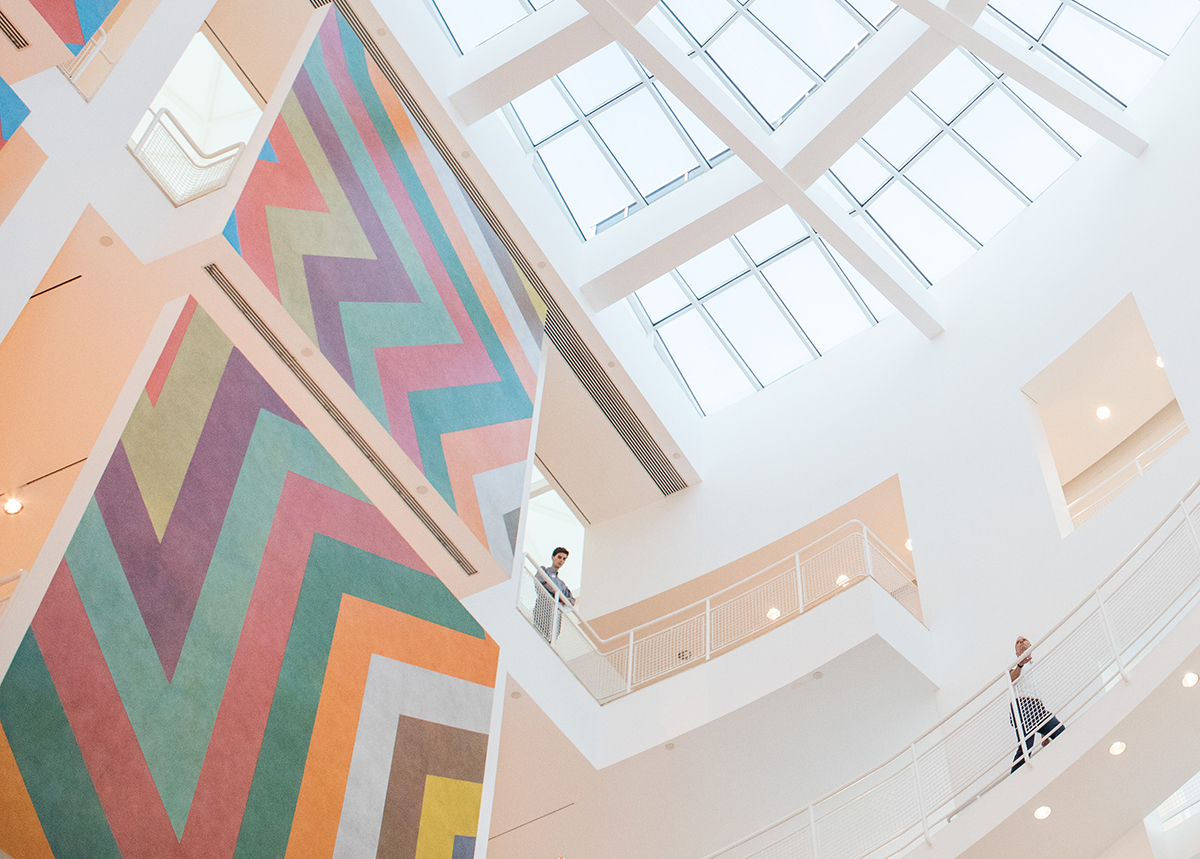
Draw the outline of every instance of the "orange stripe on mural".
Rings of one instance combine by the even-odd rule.
[[[537,379],[536,369],[530,365],[493,290],[507,287],[507,285],[492,286],[479,262],[454,210],[451,205],[402,104],[392,88],[372,61],[368,65],[372,81],[407,153],[417,172],[446,232],[484,307],[531,401],[535,400]]]
[[[0,850],[20,859],[54,859],[53,855],[37,815],[3,728],[0,726],[0,820],[4,821],[0,832]]]
[[[326,859],[333,854],[371,657],[375,654],[488,687],[493,687],[499,650],[492,638],[480,639],[350,595],[343,595],[337,620],[285,859]]]

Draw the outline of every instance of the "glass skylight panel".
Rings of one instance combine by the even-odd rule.
[[[1077,153],[1085,153],[1099,137],[1096,132],[1012,79],[1008,77],[1003,83],[1020,101],[1031,108],[1036,116],[1040,118],[1056,135],[1060,137]]]
[[[887,235],[903,252],[930,283],[935,282],[955,268],[972,254],[976,248],[944,220],[906,185],[894,182],[873,201],[869,213]]]
[[[783,207],[642,288],[630,297],[629,305],[657,338],[660,350],[703,414],[771,383],[894,311],[889,303],[788,208]],[[741,373],[741,382],[735,384],[730,368]],[[716,374],[714,380],[700,377],[709,372]]]
[[[940,130],[938,124],[925,113],[913,100],[905,98],[898,103],[862,138],[898,168],[903,167],[915,153],[936,136]]]
[[[776,129],[811,91],[820,85],[837,66],[882,24],[895,8],[893,3],[871,0],[663,0],[651,13],[651,21],[664,28],[689,55],[695,57],[703,69],[730,90],[738,102],[768,130]]]
[[[434,13],[441,21],[453,44],[464,54],[516,23],[534,11],[548,4],[552,0],[430,0]]]
[[[755,277],[748,277],[723,290],[704,304],[705,308],[761,385],[770,384],[814,357],[799,334],[774,304],[762,284]]]
[[[1024,208],[1024,202],[972,156],[956,137],[943,134],[908,171],[908,178],[980,243],[988,241]]]
[[[954,51],[941,63],[913,90],[914,94],[946,122],[954,120],[962,110],[993,82],[993,77],[960,51]]]
[[[511,102],[502,109],[519,144],[531,155],[535,168],[562,204],[584,241],[706,171],[729,155],[728,148],[617,43],[612,43]]]
[[[995,0],[988,7],[989,16],[1006,27],[1033,50],[1040,51],[1124,106],[1147,82],[1200,11],[1200,0],[1034,0]]]
[[[870,198],[892,176],[892,172],[881,164],[865,147],[856,145],[847,151],[831,168],[832,173],[843,183],[857,201],[862,202]]]

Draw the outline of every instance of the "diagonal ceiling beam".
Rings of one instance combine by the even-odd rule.
[[[1060,82],[978,31],[970,24],[928,0],[896,0],[898,5],[952,41],[970,51],[1122,149],[1136,157],[1146,148],[1146,142],[1128,128],[1117,110],[1072,81]]]
[[[722,140],[772,190],[879,290],[895,308],[930,339],[943,332],[936,303],[923,285],[849,219],[837,204],[827,198],[819,204],[770,156],[771,142],[766,133],[752,125],[724,90],[683,57],[666,35],[652,26],[639,29],[611,0],[580,0],[584,8]]]

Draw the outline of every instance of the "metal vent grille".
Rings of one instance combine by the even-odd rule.
[[[0,10],[0,29],[17,49],[20,50],[29,46],[28,42],[22,34],[4,13]]]
[[[320,8],[330,4],[333,0],[310,0],[314,8]]]
[[[332,0],[361,40],[409,112],[439,152],[547,307],[546,332],[582,384],[664,495],[687,488],[687,484],[578,333],[518,246],[435,128],[369,33],[347,0]]]
[[[215,263],[205,266],[205,270],[302,384],[337,424],[357,448],[464,571],[468,575],[476,575],[477,570],[395,474],[309,374],[218,267]]]

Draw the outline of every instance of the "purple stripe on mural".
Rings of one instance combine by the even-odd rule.
[[[232,351],[162,539],[159,543],[124,448],[120,442],[94,494],[106,526],[168,680],[172,678],[260,410],[265,409],[297,424],[298,420],[238,350]]]

